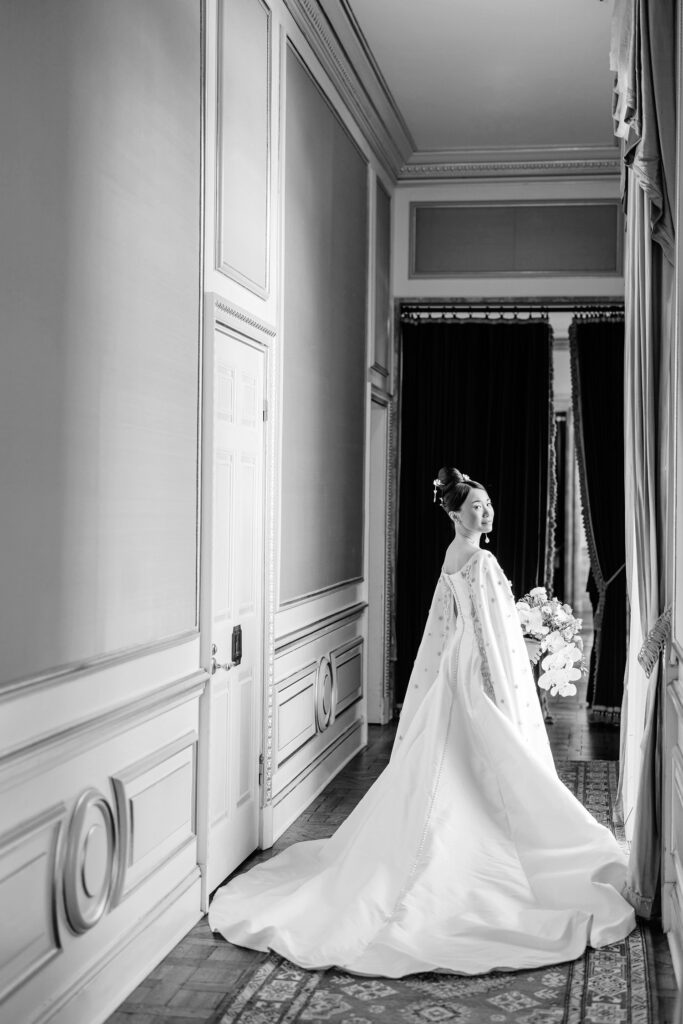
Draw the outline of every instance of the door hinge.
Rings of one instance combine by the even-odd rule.
[[[264,774],[264,758],[263,754],[259,754],[259,767],[258,782],[259,786],[263,786]]]
[[[263,420],[264,422],[268,420],[268,401],[264,399],[263,408]]]

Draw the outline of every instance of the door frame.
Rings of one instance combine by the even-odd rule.
[[[373,724],[387,724],[394,716],[393,679],[391,669],[391,611],[393,576],[392,552],[393,548],[393,489],[392,485],[394,456],[393,449],[393,398],[373,385],[371,391],[368,415],[368,442],[369,482],[366,512],[369,530],[373,520],[372,511],[373,502],[382,496],[384,509],[383,538],[367,536],[368,563],[366,569],[368,585],[368,605],[371,606],[375,595],[372,588],[376,581],[371,574],[369,560],[371,547],[375,544],[382,544],[383,577],[382,581],[383,597],[381,641],[382,649],[382,673],[380,679],[374,680],[369,671],[371,645],[378,639],[370,634],[368,622],[368,663],[367,684],[368,720]],[[373,463],[373,448],[371,439],[373,406],[384,412],[384,475],[382,480],[378,480],[377,468]]]
[[[275,602],[274,571],[275,558],[274,531],[275,514],[274,485],[276,439],[274,409],[275,399],[274,344],[276,328],[214,293],[208,291],[205,295],[201,377],[201,450],[199,491],[200,511],[200,563],[199,618],[200,665],[211,676],[211,621],[205,622],[209,585],[211,580],[212,532],[209,528],[214,479],[212,453],[208,448],[211,436],[205,429],[206,416],[213,414],[211,365],[213,360],[215,334],[221,330],[237,341],[262,353],[264,410],[263,469],[260,501],[261,537],[259,556],[262,578],[260,609],[262,628],[261,648],[262,678],[258,709],[260,748],[257,752],[261,763],[259,774],[259,820],[257,848],[264,846],[264,808],[267,802],[264,767],[269,761],[268,721],[271,714],[273,673],[274,651],[273,627]],[[196,786],[198,858],[202,878],[201,909],[207,912],[210,894],[206,889],[206,869],[203,859],[206,855],[210,828],[208,794],[203,785],[203,759],[208,741],[207,726],[202,710],[209,698],[208,685],[200,702]]]

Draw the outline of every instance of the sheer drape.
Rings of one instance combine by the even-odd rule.
[[[402,332],[401,437],[396,620],[397,651],[396,698],[402,700],[447,544],[453,536],[447,517],[433,505],[431,481],[441,465],[454,465],[487,485],[497,513],[489,549],[495,553],[519,594],[546,580],[546,539],[549,527],[549,450],[554,423],[551,419],[552,334],[547,319],[403,323]]]
[[[623,459],[624,445],[624,406],[623,383],[624,349],[624,324],[622,319],[604,316],[597,318],[576,317],[570,328],[570,345],[576,452],[578,457],[583,515],[590,555],[592,579],[597,591],[597,604],[594,611],[594,640],[591,658],[588,698],[593,710],[616,716],[620,713],[626,657],[626,608]]]

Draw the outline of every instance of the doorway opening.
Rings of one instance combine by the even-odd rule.
[[[396,640],[395,687],[397,707],[401,705],[445,548],[450,538],[448,520],[431,508],[431,480],[441,465],[453,464],[476,478],[481,474],[499,512],[497,545],[490,544],[519,595],[540,584],[571,606],[582,621],[587,665],[593,638],[589,548],[584,527],[575,442],[569,350],[569,326],[578,314],[623,313],[622,299],[599,299],[587,303],[579,299],[497,301],[469,303],[448,301],[416,302],[397,300],[399,387],[399,445],[394,473],[398,483],[398,549],[396,587],[392,596]],[[444,330],[473,322],[488,325],[489,333],[470,338],[472,351],[487,352],[476,365],[469,352],[436,375],[439,392],[423,395],[417,419],[410,409],[429,357],[429,333],[420,336],[421,351],[409,353],[411,324],[436,324]],[[475,395],[472,418],[488,436],[478,446],[468,422],[457,418],[459,398]],[[426,435],[424,464],[415,473],[416,430]],[[496,460],[518,472],[502,474],[494,488]],[[503,522],[509,517],[526,528],[512,527],[503,542]],[[579,699],[584,705],[588,699],[589,678],[583,677]],[[421,510],[417,517],[405,507],[415,494]],[[508,367],[506,346],[497,343],[504,336],[515,356]],[[489,387],[491,380],[506,384],[503,390]],[[515,435],[520,421],[524,421],[520,439]],[[494,325],[511,329],[492,334]],[[501,445],[507,446],[508,457],[500,457]]]

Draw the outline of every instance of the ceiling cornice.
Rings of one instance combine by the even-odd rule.
[[[398,183],[471,179],[488,180],[502,179],[593,178],[617,178],[620,172],[620,154],[616,145],[607,145],[489,148],[475,150],[463,148],[446,151],[416,150],[413,138],[384,78],[348,0],[284,0],[285,6],[344,102],[373,151],[389,176]]]
[[[570,160],[555,160],[553,161],[521,161],[474,163],[428,164],[410,163],[402,166],[398,174],[398,181],[415,181],[474,178],[481,179],[514,178],[585,177],[619,177],[619,160],[592,160],[588,161]]]
[[[400,181],[488,178],[573,177],[614,177],[620,174],[620,158],[618,148],[610,146],[579,146],[525,147],[519,147],[440,151],[418,151],[413,153],[400,169],[398,177]]]
[[[392,178],[396,180],[414,148],[414,142],[379,70],[366,41],[346,0],[327,1],[324,5],[318,0],[285,0],[287,9],[349,109],[374,152]]]

